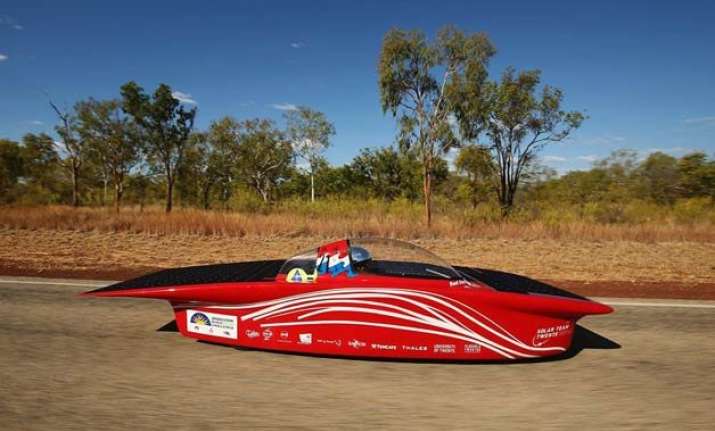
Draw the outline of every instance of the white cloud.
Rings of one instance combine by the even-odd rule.
[[[688,118],[684,120],[683,119],[684,123],[689,124],[715,124],[715,116],[703,116],[705,117],[700,117]]]
[[[0,54],[0,61],[4,61],[8,59],[8,56],[3,54]]]
[[[270,106],[275,109],[279,110],[288,111],[293,111],[298,110],[298,108],[295,104],[287,103],[280,103],[278,104],[271,104]]]
[[[197,104],[197,103],[192,97],[190,94],[181,92],[182,91],[173,91],[172,93],[172,97],[177,100],[183,103],[190,104]]]
[[[299,49],[305,47],[305,44],[302,42],[294,42],[290,43],[290,46],[295,49]]]
[[[6,26],[13,29],[18,31],[23,30],[24,27],[22,25],[18,24],[16,20],[12,17],[7,15],[0,15],[0,26]]]
[[[31,120],[33,121],[28,122],[33,125],[38,126],[44,125],[44,122],[39,120]]]
[[[582,156],[578,156],[577,159],[589,162],[593,162],[599,159],[598,158],[596,155],[584,155]]]
[[[543,158],[541,159],[546,162],[565,162],[567,159],[563,157],[557,156],[552,156],[549,155],[541,157]]]

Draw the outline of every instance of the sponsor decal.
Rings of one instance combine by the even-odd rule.
[[[256,338],[260,335],[258,331],[252,330],[246,330],[245,333],[246,336],[251,339]]]
[[[249,311],[239,317],[243,321],[250,321],[262,325],[260,331],[270,326],[275,333],[274,338],[278,338],[278,333],[287,327],[291,328],[290,339],[298,343],[298,331],[312,330],[304,327],[306,321],[313,325],[330,325],[333,318],[345,318],[335,314],[343,309],[335,305],[336,300],[352,301],[357,297],[371,301],[359,305],[360,311],[382,310],[383,305],[392,307],[397,300],[405,310],[392,312],[387,316],[366,320],[357,318],[344,321],[376,328],[392,327],[399,323],[400,330],[407,333],[424,334],[425,327],[445,333],[446,337],[437,339],[436,343],[454,343],[455,347],[444,349],[456,353],[456,348],[462,351],[465,343],[459,340],[469,337],[468,343],[481,344],[481,351],[488,351],[508,359],[539,357],[545,352],[564,352],[565,346],[533,346],[531,338],[514,335],[490,317],[460,302],[439,294],[400,288],[350,288],[342,286],[338,289],[329,289],[298,294],[279,299],[232,306],[231,309]],[[432,317],[420,314],[431,308],[449,318],[444,321],[437,321]],[[279,323],[269,321],[276,315],[288,316]],[[304,310],[312,313],[304,319],[298,318]],[[539,335],[550,333],[548,328],[540,328]],[[531,337],[537,336],[537,328],[532,326]],[[569,336],[573,334],[574,323],[570,321]],[[434,343],[430,342],[427,352],[434,350]],[[322,251],[318,254],[331,254],[335,251]],[[370,348],[370,343],[366,343],[365,349]]]
[[[270,340],[273,335],[272,329],[268,328],[264,330],[262,334],[263,335],[263,339],[266,341]]]
[[[477,344],[464,344],[463,349],[464,349],[464,353],[480,353],[481,351],[481,345]]]
[[[313,283],[317,280],[318,272],[314,271],[311,275],[301,268],[292,268],[286,276],[286,281],[289,283]]]
[[[338,339],[337,340],[327,339],[317,339],[317,343],[324,344],[331,344],[336,346],[339,347],[342,345],[342,340]]]
[[[190,323],[194,325],[205,325],[210,326],[211,324],[210,320],[206,315],[206,314],[199,312],[195,312],[190,318]]]
[[[449,286],[452,287],[462,286],[466,286],[470,287],[475,285],[471,282],[467,280],[462,280],[464,279],[460,280],[454,280],[449,282]]]
[[[453,344],[436,344],[432,347],[434,347],[434,352],[437,353],[455,353],[456,351],[456,346]]]
[[[359,349],[362,348],[366,346],[366,343],[358,340],[356,339],[354,339],[350,341],[349,340],[348,345],[351,347],[355,349]]]
[[[312,333],[302,333],[300,334],[299,335],[299,339],[298,344],[308,345],[312,344]]]
[[[238,324],[236,316],[205,312],[190,309],[186,311],[187,323],[187,331],[200,334],[225,338],[238,339],[238,334],[237,332]]]
[[[391,350],[393,351],[397,349],[397,345],[385,344],[375,343],[371,343],[371,348],[375,350]]]
[[[551,339],[569,334],[572,330],[571,323],[565,323],[564,324],[552,326],[550,327],[538,328],[532,340],[532,345],[536,346],[540,346],[545,344]]]
[[[287,343],[289,344],[293,342],[293,340],[289,339],[289,331],[283,330],[279,332],[279,338],[276,339],[277,342],[282,343]]]
[[[402,350],[409,351],[426,352],[429,348],[425,345],[401,345]]]

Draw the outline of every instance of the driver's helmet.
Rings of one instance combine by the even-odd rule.
[[[364,248],[356,246],[352,246],[350,249],[350,254],[351,260],[353,264],[358,264],[369,261],[372,257],[368,250]]]

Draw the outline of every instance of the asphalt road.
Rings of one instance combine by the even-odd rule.
[[[310,357],[254,351],[243,351],[192,341],[176,333],[155,331],[173,317],[169,305],[157,301],[77,298],[76,294],[87,288],[26,279],[15,282],[0,279],[0,428],[4,430],[62,429],[187,429],[207,431],[217,429],[438,429],[442,430],[565,429],[713,429],[715,414],[715,305],[707,303],[616,301],[616,314],[585,319],[580,323],[601,337],[582,331],[579,343],[583,349],[566,358],[548,362],[493,365],[383,362]]]

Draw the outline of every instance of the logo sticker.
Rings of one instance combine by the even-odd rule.
[[[355,349],[359,349],[362,348],[366,346],[366,343],[358,340],[356,339],[354,339],[350,341],[349,340],[348,345],[351,347]]]
[[[289,331],[283,330],[279,332],[279,339],[277,339],[277,342],[282,343],[290,343],[294,342],[289,338]]]
[[[210,326],[211,324],[210,320],[206,314],[200,312],[196,312],[196,313],[192,315],[189,322],[195,326],[199,325],[199,326],[203,325]]]
[[[406,351],[413,351],[426,352],[429,348],[425,345],[402,345],[401,348]]]
[[[299,334],[299,339],[298,343],[301,344],[308,345],[312,344],[312,333],[301,333],[303,334]]]
[[[286,276],[286,282],[291,283],[314,283],[317,279],[317,271],[311,274],[309,274],[304,270],[300,268],[292,268]]]
[[[482,347],[478,344],[464,344],[463,349],[464,347],[464,353],[480,353]]]
[[[559,337],[570,334],[572,331],[572,327],[568,322],[563,324],[549,327],[542,328],[538,328],[532,340],[532,346],[541,346],[545,344],[553,338]]]
[[[338,347],[340,347],[342,344],[342,340],[336,339],[338,340],[330,339],[317,339],[317,342],[323,344],[332,344]]]
[[[397,346],[395,345],[388,344],[372,343],[370,348],[377,350],[393,350],[393,351],[397,349]]]
[[[437,353],[455,353],[457,347],[453,344],[436,344],[432,347],[434,347],[434,352]]]
[[[238,325],[237,317],[235,316],[191,310],[187,310],[186,314],[187,320],[187,330],[194,333],[225,338],[237,339],[238,335],[237,331]]]

